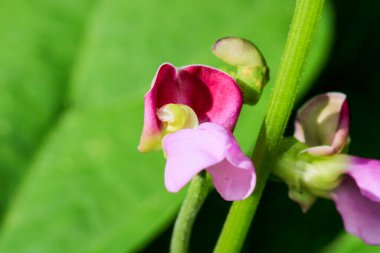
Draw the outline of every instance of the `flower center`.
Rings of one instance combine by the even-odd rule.
[[[164,135],[168,134],[173,133],[182,129],[187,128],[196,128],[199,124],[198,119],[196,114],[189,106],[182,104],[166,104],[157,111],[157,115],[159,119],[163,124],[163,129]]]

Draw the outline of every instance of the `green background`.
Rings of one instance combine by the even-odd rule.
[[[199,63],[219,67],[224,65],[211,55],[210,48],[214,41],[223,36],[240,36],[252,40],[262,51],[271,70],[271,80],[258,106],[244,108],[235,133],[244,151],[250,154],[266,109],[268,97],[279,63],[295,2],[288,0],[189,1],[155,0],[128,1],[124,0],[36,0],[1,0],[0,8],[0,253],[69,253],[167,252],[173,220],[186,190],[176,194],[167,193],[163,185],[164,158],[161,153],[140,154],[136,150],[143,122],[143,95],[148,89],[157,67],[165,61],[180,66]],[[348,94],[352,120],[350,153],[380,159],[378,130],[380,126],[379,115],[379,38],[378,34],[379,4],[375,1],[336,0],[327,4],[307,64],[298,105],[315,94],[327,91],[340,91]],[[302,214],[298,206],[288,199],[286,186],[276,183],[269,183],[262,202],[244,248],[245,252],[379,252],[379,248],[367,247],[354,237],[342,234],[342,222],[331,202],[319,200],[306,216]],[[216,193],[211,193],[195,225],[190,252],[211,252],[230,204],[222,200]],[[292,134],[292,122],[287,133]]]

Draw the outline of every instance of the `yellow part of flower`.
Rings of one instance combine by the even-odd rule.
[[[166,104],[157,111],[157,115],[159,119],[163,124],[163,133],[164,135],[168,134],[173,133],[182,129],[189,128],[196,128],[199,124],[198,119],[196,114],[189,106],[182,104]]]

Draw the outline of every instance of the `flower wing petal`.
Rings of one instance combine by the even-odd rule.
[[[368,244],[380,245],[380,203],[372,201],[372,200],[361,194],[360,190],[352,178],[347,177],[337,189],[333,192],[333,199],[339,212],[342,217],[346,231],[347,231],[362,238]]]

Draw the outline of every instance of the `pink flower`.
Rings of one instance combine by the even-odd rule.
[[[340,93],[327,93],[318,96],[312,99],[303,106],[298,112],[295,125],[296,129],[294,136],[297,140],[311,147],[303,151],[316,156],[327,157],[331,157],[329,168],[337,169],[330,178],[337,178],[341,180],[338,186],[332,191],[331,196],[336,205],[337,209],[342,216],[346,231],[351,233],[360,237],[369,244],[373,244],[380,245],[380,161],[376,160],[360,158],[352,156],[337,154],[343,151],[349,141],[349,113],[345,95]],[[342,167],[341,171],[338,167]],[[338,171],[339,174],[334,174]]]
[[[350,157],[350,162],[348,162],[348,170],[346,176],[338,188],[333,192],[332,197],[336,205],[337,209],[343,218],[345,229],[349,232],[362,238],[368,244],[380,245],[380,161],[355,157]]]
[[[199,65],[193,65],[177,68],[167,63],[160,66],[152,83],[152,87],[145,96],[144,101],[145,106],[143,131],[138,149],[142,152],[161,149],[161,142],[164,135],[164,124],[159,119],[156,113],[163,106],[169,104],[181,104],[189,106],[195,113],[198,119],[199,123],[208,122],[213,122],[222,126],[231,131],[233,131],[240,113],[243,101],[241,92],[234,79],[227,74],[211,67]]]
[[[205,170],[211,174],[216,189],[225,200],[240,200],[249,196],[253,191],[256,180],[255,170],[250,159],[243,154],[231,132],[235,127],[243,102],[241,92],[234,79],[227,74],[211,67],[195,65],[180,68],[176,68],[169,64],[162,64],[157,72],[150,90],[144,98],[145,108],[144,125],[140,143],[138,149],[143,152],[159,149],[163,146],[167,162],[165,170],[165,185],[169,192],[177,192],[185,185],[200,171]]]

